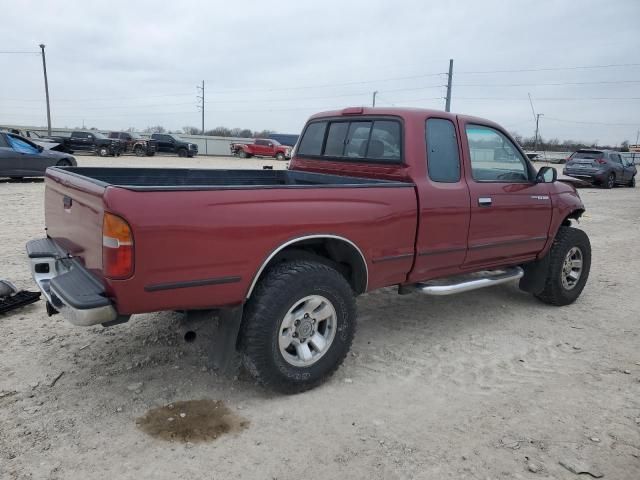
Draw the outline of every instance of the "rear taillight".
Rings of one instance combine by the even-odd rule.
[[[132,232],[130,227],[126,221],[120,217],[109,213],[105,213],[103,221],[103,273],[106,277],[114,279],[121,279],[130,277],[133,273],[134,261],[134,244]]]
[[[601,158],[597,159],[596,158],[596,162],[599,164],[606,164],[606,160],[605,160]]]

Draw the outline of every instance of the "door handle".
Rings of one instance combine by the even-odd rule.
[[[490,197],[479,197],[478,200],[478,205],[483,207],[487,207],[492,205],[492,198]]]

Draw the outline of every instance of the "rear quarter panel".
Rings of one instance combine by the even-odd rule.
[[[290,240],[307,235],[328,234],[345,237],[357,245],[365,256],[369,272],[368,290],[405,281],[412,264],[416,224],[416,199],[413,185],[405,187],[244,189],[233,190],[165,191],[133,191],[109,186],[105,193],[106,209],[126,219],[132,227],[135,244],[135,272],[131,279],[108,282],[108,291],[117,298],[119,312],[128,314],[160,310],[209,308],[233,305],[243,302],[258,270],[271,253]],[[241,277],[238,282],[158,291],[146,291],[150,285],[213,279],[226,277]],[[383,260],[395,256],[402,258],[390,261]]]

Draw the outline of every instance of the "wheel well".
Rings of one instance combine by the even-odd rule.
[[[356,294],[364,293],[367,289],[368,277],[368,272],[365,258],[356,245],[345,239],[334,237],[318,237],[303,238],[286,244],[273,252],[257,273],[247,295],[247,299],[251,294],[255,286],[269,269],[280,262],[304,259],[326,264],[334,268],[345,277]]]
[[[572,222],[572,220],[574,220],[578,221],[585,211],[584,209],[576,209],[566,216],[561,225],[564,226],[571,226]]]

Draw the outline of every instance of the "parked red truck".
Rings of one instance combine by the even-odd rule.
[[[230,146],[231,154],[234,156],[238,156],[241,158],[249,158],[254,156],[263,157],[272,157],[278,160],[290,159],[291,149],[289,146],[281,145],[278,141],[270,139],[255,139],[253,143],[249,144],[241,143],[232,143]]]
[[[56,167],[47,169],[45,195],[46,237],[26,244],[34,278],[47,298],[49,313],[59,311],[75,325],[110,325],[127,321],[132,314],[165,310],[218,311],[220,318],[215,350],[222,365],[238,351],[249,371],[262,383],[286,393],[314,387],[338,368],[352,344],[356,321],[355,296],[386,286],[398,286],[399,293],[450,294],[519,279],[520,288],[548,304],[565,305],[577,300],[587,280],[592,255],[587,235],[571,225],[585,210],[574,186],[557,181],[555,169],[543,166],[537,173],[523,152],[504,129],[488,120],[430,110],[352,108],[317,114],[307,122],[288,170],[222,170]]]

